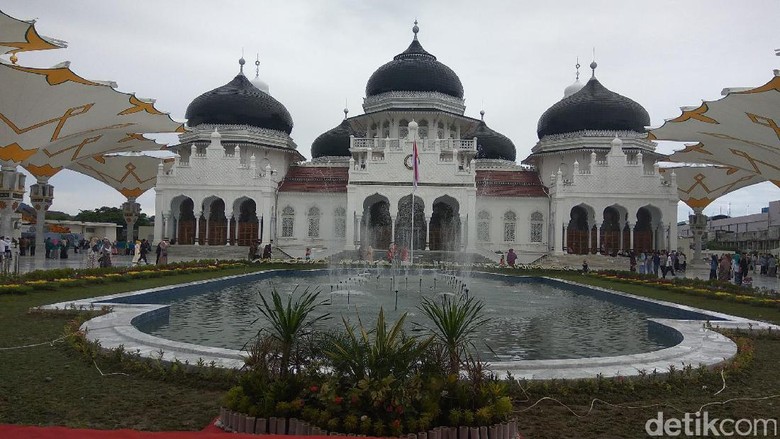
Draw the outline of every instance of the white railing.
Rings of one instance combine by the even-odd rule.
[[[476,140],[472,139],[471,140],[463,139],[452,139],[453,148],[461,150],[476,150]]]
[[[608,161],[606,160],[598,160],[595,162],[597,166],[601,166],[603,167],[608,166]]]
[[[373,148],[374,146],[374,139],[372,138],[354,138],[353,141],[352,147],[355,148]]]
[[[450,151],[454,149],[459,150],[476,150],[476,141],[472,139],[417,139],[418,149],[422,151]],[[404,146],[411,147],[412,141],[407,139],[389,138],[353,138],[351,147],[362,149],[401,151]]]

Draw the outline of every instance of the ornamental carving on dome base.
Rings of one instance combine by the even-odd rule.
[[[434,109],[462,114],[465,112],[465,100],[442,93],[438,92],[408,91],[391,91],[364,98],[363,108],[366,113],[388,110],[395,108],[419,108]]]
[[[246,125],[201,124],[180,135],[179,139],[181,143],[201,142],[210,142],[211,136],[215,127],[221,136],[221,140],[223,144],[230,143],[253,143],[268,144],[277,147],[281,147],[293,149],[297,149],[297,146],[289,135],[282,131],[274,130]]]
[[[616,137],[623,139],[642,139],[646,138],[646,133],[641,133],[633,131],[598,130],[583,130],[574,132],[549,135],[543,137],[540,141],[553,141],[567,139],[573,139],[583,137],[609,137],[610,139]]]

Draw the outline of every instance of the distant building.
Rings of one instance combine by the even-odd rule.
[[[715,242],[721,247],[737,250],[764,251],[780,248],[780,200],[769,202],[768,207],[762,208],[760,213],[734,217],[730,217],[723,215],[714,216],[708,220],[706,235],[702,237],[702,242]],[[679,227],[679,238],[692,238],[692,234],[687,224]]]

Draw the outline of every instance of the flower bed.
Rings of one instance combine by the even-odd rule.
[[[739,286],[726,282],[712,280],[708,281],[696,279],[679,278],[669,279],[660,279],[652,275],[644,275],[630,272],[610,271],[592,272],[588,275],[618,282],[638,285],[642,285],[684,294],[758,306],[780,308],[780,295],[777,291]]]

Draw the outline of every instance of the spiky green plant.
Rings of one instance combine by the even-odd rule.
[[[290,364],[291,354],[293,350],[303,337],[310,334],[313,326],[317,323],[331,318],[329,313],[314,317],[310,314],[325,301],[317,301],[320,291],[311,292],[307,290],[293,302],[294,291],[289,297],[285,305],[278,291],[274,290],[271,293],[271,301],[269,302],[264,295],[260,294],[262,305],[257,305],[258,309],[267,320],[268,326],[258,331],[258,337],[263,330],[267,330],[272,338],[279,343],[280,357],[280,376],[283,378],[287,377],[290,371]]]
[[[459,374],[461,359],[474,348],[473,337],[480,326],[486,323],[488,319],[482,316],[483,302],[472,297],[466,299],[461,297],[456,300],[446,299],[442,301],[424,297],[419,308],[422,312],[430,318],[434,325],[431,329],[434,334],[435,339],[445,347],[449,360],[449,374]]]
[[[355,383],[364,379],[375,380],[380,380],[389,376],[404,376],[410,372],[428,347],[433,338],[421,339],[414,337],[407,337],[403,330],[403,325],[406,318],[406,312],[389,328],[385,320],[384,312],[381,307],[374,330],[367,330],[359,319],[356,327],[349,324],[347,320],[343,319],[346,333],[346,337],[334,339],[329,348],[324,351],[326,355],[337,369],[350,376]]]

